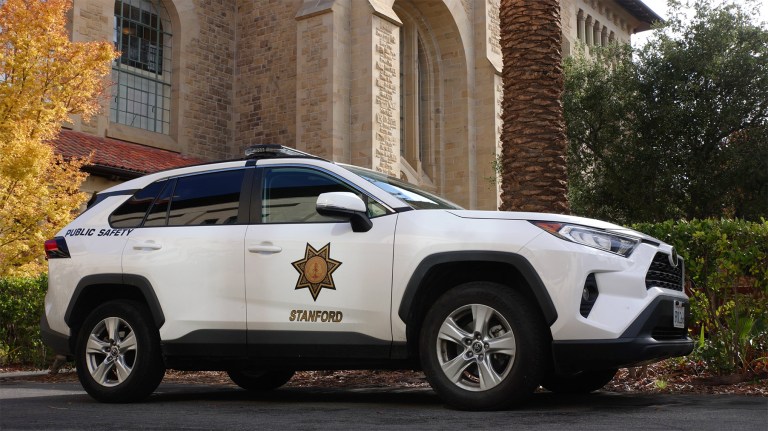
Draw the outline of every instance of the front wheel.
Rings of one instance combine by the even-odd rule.
[[[427,315],[422,328],[420,342],[421,363],[428,380],[433,388],[447,404],[459,409],[492,410],[507,408],[528,398],[538,385],[547,361],[547,345],[549,337],[543,320],[530,303],[523,295],[505,286],[487,282],[473,282],[458,286],[440,297]]]
[[[163,377],[165,370],[161,356],[158,330],[150,323],[154,320],[145,305],[133,301],[116,301],[106,303],[96,308],[86,319],[80,329],[78,338],[76,356],[76,366],[79,379],[86,392],[98,401],[115,403],[138,401],[148,396],[157,388]]]
[[[232,370],[227,372],[231,380],[241,388],[251,391],[265,391],[275,389],[287,383],[294,375],[294,371],[286,370],[261,370],[257,371],[245,370]]]

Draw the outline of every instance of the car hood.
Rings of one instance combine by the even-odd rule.
[[[626,227],[599,220],[574,216],[558,214],[526,212],[488,211],[458,210],[447,210],[447,212],[459,217],[469,219],[521,220],[532,221],[547,221],[578,224],[579,225],[592,227],[616,233],[635,236],[646,240],[660,243],[661,241],[650,236]]]

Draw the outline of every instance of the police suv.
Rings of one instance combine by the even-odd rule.
[[[555,214],[469,211],[398,180],[369,170],[333,163],[283,146],[254,146],[246,159],[167,170],[126,182],[96,195],[85,212],[44,244],[49,263],[49,285],[41,327],[45,342],[59,353],[74,357],[81,384],[93,398],[107,403],[143,400],[157,388],[166,370],[225,370],[238,386],[255,391],[274,389],[286,383],[297,370],[362,369],[422,369],[436,392],[452,407],[481,410],[506,408],[527,398],[539,385],[556,392],[590,392],[611,381],[618,368],[689,354],[694,344],[687,334],[689,304],[683,289],[684,265],[671,246],[641,233],[601,221]]]

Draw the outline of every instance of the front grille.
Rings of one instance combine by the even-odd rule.
[[[657,287],[679,291],[683,291],[683,262],[681,259],[677,267],[673,267],[669,261],[669,255],[660,252],[655,255],[647,274],[645,281],[647,289]]]
[[[668,340],[687,339],[687,332],[685,328],[661,327],[657,327],[652,330],[651,336],[655,339],[661,341]]]

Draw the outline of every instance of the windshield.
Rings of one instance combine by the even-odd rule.
[[[393,196],[403,201],[415,209],[462,209],[461,207],[451,202],[419,189],[412,185],[392,177],[388,176],[366,169],[348,165],[343,165],[344,168],[358,175]]]

